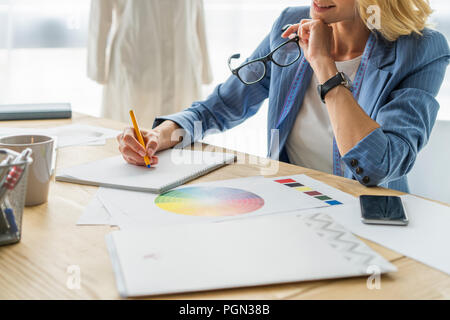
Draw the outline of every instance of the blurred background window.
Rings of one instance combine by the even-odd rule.
[[[99,116],[102,91],[100,86],[86,77],[86,47],[90,0],[0,0],[0,104],[15,103],[70,102],[75,111]],[[214,83],[203,90],[205,98],[215,86],[222,82],[230,75],[226,62],[228,57],[234,53],[241,53],[243,57],[248,56],[270,30],[273,22],[285,7],[296,5],[309,5],[310,0],[204,0],[209,48],[214,77]],[[266,156],[266,124],[267,102],[259,112],[244,124],[226,133],[208,137],[206,141],[231,148],[262,156]],[[446,0],[431,0],[431,5],[435,11],[432,21],[436,28],[445,34],[450,43],[450,3]],[[450,120],[450,72],[448,72],[438,98],[441,107],[438,118],[444,120]]]

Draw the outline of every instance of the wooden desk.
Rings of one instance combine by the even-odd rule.
[[[49,202],[42,206],[26,209],[24,215],[22,241],[18,244],[6,247],[0,247],[0,299],[119,299],[112,268],[105,244],[104,236],[112,230],[108,227],[78,227],[74,224],[96,191],[96,187],[91,187],[65,183],[53,182],[51,186]],[[319,281],[187,294],[163,297],[179,299],[450,299],[450,276],[370,242],[365,241],[374,249],[398,267],[399,272],[382,277],[381,290],[369,290],[366,286],[366,278]],[[369,189],[354,181],[287,164],[281,163],[278,176],[297,174],[305,174],[356,196],[364,194],[381,194],[396,195],[400,193],[379,188]],[[57,167],[65,167],[118,154],[116,140],[109,140],[105,146],[96,147],[86,146],[65,148],[58,151]],[[122,130],[125,124],[107,120],[76,114],[72,120],[13,122],[1,122],[2,126],[44,127],[74,123],[97,125]],[[256,165],[240,165],[234,164],[218,170],[195,181],[208,181],[260,175],[260,168]],[[70,275],[67,268],[72,265],[79,266],[81,271],[81,289],[68,289],[67,285]]]

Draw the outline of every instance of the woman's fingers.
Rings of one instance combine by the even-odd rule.
[[[143,158],[141,158],[136,160],[132,159],[130,160],[133,162],[129,162],[129,163],[140,166],[146,166],[145,162]],[[157,165],[159,161],[159,158],[156,156],[154,156],[150,158],[150,162],[151,166]]]
[[[313,22],[313,19],[302,19],[301,21],[300,19],[299,25],[301,26],[305,24],[307,24]]]
[[[131,164],[141,166],[147,166],[143,157],[141,157],[135,153],[131,153],[133,152],[128,153],[126,147],[125,148],[125,152],[122,152],[122,155],[125,161]],[[153,156],[151,157],[150,158],[150,163],[153,167],[153,165],[157,165],[159,161],[159,159],[157,156]]]
[[[124,132],[117,137],[119,144],[119,149],[126,159],[125,160],[129,162],[135,162],[137,159],[142,158],[146,155],[145,149],[138,141],[135,136],[134,128],[126,128]]]
[[[310,31],[311,27],[314,22],[314,20],[310,19],[302,19],[299,23],[291,26],[282,34],[283,39],[284,38],[289,38],[294,37],[294,35],[298,35],[303,43],[307,45],[310,35]]]
[[[305,21],[307,20],[302,20],[301,23],[299,30],[299,36],[303,42],[307,43],[309,39],[310,35],[311,27],[314,22],[311,20]]]
[[[158,132],[151,131],[153,132],[147,132],[144,138],[146,145],[145,150],[146,148],[146,154],[149,156],[153,156],[156,152],[159,145],[159,140],[160,136]]]
[[[119,145],[119,151],[120,151],[127,162],[131,162],[131,161],[135,162],[139,160],[139,159],[143,159],[144,156],[142,156],[134,151],[132,148],[127,145],[122,143],[122,144]]]
[[[156,152],[159,145],[159,133],[154,131],[148,131],[144,130],[140,132],[143,136],[146,146],[144,147],[140,144],[135,135],[135,132],[133,128],[126,128],[124,132],[118,135],[117,139],[119,143],[119,149],[125,161],[131,164],[145,166],[145,162],[144,157],[149,155],[151,165],[156,165],[158,162],[158,157],[154,156],[155,152]]]
[[[129,157],[124,154],[122,154],[123,159],[127,162],[131,164],[136,165],[136,161],[133,159]]]
[[[299,28],[299,24],[293,24],[295,25],[291,25],[282,35],[283,38],[287,38],[288,37],[292,34],[297,33],[297,32]]]
[[[123,132],[119,134],[118,134],[116,138],[119,144],[120,144],[123,138]]]
[[[133,128],[128,128],[124,130],[122,142],[136,153],[142,156],[143,157],[146,155],[145,148],[140,144],[135,135],[135,132]]]

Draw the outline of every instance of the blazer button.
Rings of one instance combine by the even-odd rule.
[[[370,183],[370,178],[367,176],[365,176],[362,180],[363,183],[366,184]]]
[[[357,167],[359,168],[355,168],[357,169],[355,170],[358,175],[361,175],[364,171],[361,167]]]
[[[352,159],[351,162],[351,166],[354,167],[358,166],[359,162],[358,164],[358,160],[354,159]]]

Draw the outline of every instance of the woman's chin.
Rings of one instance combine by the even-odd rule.
[[[333,24],[344,20],[330,18],[323,15],[317,14],[313,14],[311,15],[312,19],[315,19],[323,21],[324,23],[328,25]]]
[[[333,22],[327,22],[331,20],[328,16],[327,18],[327,14],[322,14],[318,13],[312,8],[311,7],[310,14],[311,18],[314,19],[319,19],[323,21],[324,23],[329,24]]]

